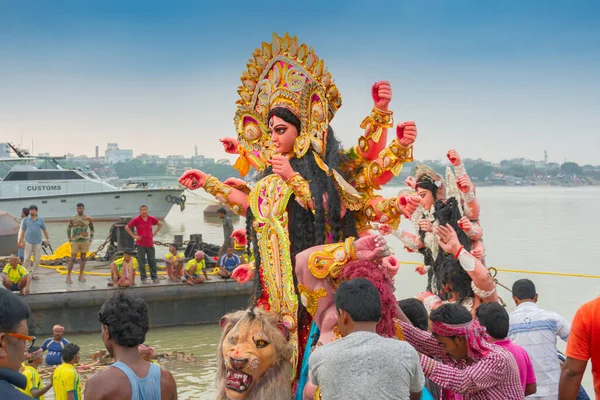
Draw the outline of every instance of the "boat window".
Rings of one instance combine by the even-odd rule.
[[[12,171],[5,177],[4,181],[29,181],[36,180],[34,181],[55,180],[71,180],[84,179],[84,177],[74,171],[70,170],[33,170],[31,171]]]

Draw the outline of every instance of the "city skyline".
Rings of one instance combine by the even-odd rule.
[[[250,11],[240,2],[204,5],[186,0],[172,5],[154,2],[72,3],[21,2],[0,4],[0,76],[11,77],[0,84],[0,138],[27,146],[33,139],[35,152],[94,154],[93,141],[118,142],[122,148],[149,154],[194,154],[194,145],[217,158],[228,158],[217,138],[235,135],[233,120],[240,75],[253,50],[263,42],[270,42],[272,32],[295,35],[324,59],[342,94],[343,105],[331,124],[345,147],[353,146],[361,134],[359,123],[371,110],[370,86],[375,80],[391,80],[394,96],[391,105],[396,121],[415,120],[420,133],[414,150],[417,159],[442,159],[449,148],[457,148],[465,158],[480,158],[496,162],[506,158],[543,159],[543,150],[548,150],[550,160],[557,162],[568,160],[583,164],[600,165],[596,151],[600,146],[598,106],[600,50],[595,44],[600,38],[599,5],[589,0],[570,4],[555,1],[453,2],[394,2],[373,7],[352,2],[315,2],[312,7],[282,4],[275,8]],[[251,25],[258,17],[263,23]]]

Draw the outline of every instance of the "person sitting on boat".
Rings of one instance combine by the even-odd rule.
[[[5,288],[11,291],[19,291],[22,295],[26,295],[30,293],[31,276],[27,270],[19,262],[19,258],[13,254],[9,258],[9,263],[4,268],[2,272],[2,283]]]
[[[241,260],[239,256],[233,253],[233,247],[229,246],[227,250],[226,254],[222,256],[219,263],[220,268],[217,274],[223,278],[230,278],[233,271],[241,264]]]
[[[202,251],[196,251],[194,259],[189,260],[185,267],[185,274],[186,282],[191,285],[198,284],[202,283],[210,279],[207,274],[205,262],[205,253]]]
[[[46,358],[46,364],[50,366],[62,364],[63,360],[63,350],[70,342],[64,338],[65,328],[59,325],[55,325],[53,328],[53,337],[46,339],[40,347],[44,351],[48,351]]]
[[[108,282],[108,286],[126,287],[135,286],[135,269],[139,269],[137,259],[133,257],[135,253],[132,249],[126,249],[122,258],[120,258],[114,261],[109,266],[112,278],[112,282]]]
[[[178,252],[178,247],[176,243],[172,243],[169,247],[169,252],[165,256],[166,270],[169,280],[177,282],[182,277],[183,273],[185,258],[183,253]]]

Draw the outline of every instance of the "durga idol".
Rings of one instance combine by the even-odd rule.
[[[272,43],[263,43],[261,48],[255,50],[242,76],[234,121],[238,135],[237,139],[223,139],[227,151],[237,153],[240,157],[235,166],[243,177],[252,166],[258,173],[258,181],[252,185],[234,177],[222,182],[198,170],[189,170],[180,177],[180,183],[192,190],[202,188],[238,214],[246,217],[248,242],[254,259],[254,263],[236,268],[235,275],[240,282],[253,275],[256,289],[251,305],[273,312],[289,331],[293,375],[297,378],[314,310],[305,303],[320,299],[313,288],[299,285],[295,270],[295,256],[313,246],[341,243],[335,249],[337,258],[342,251],[346,261],[351,261],[356,252],[355,238],[367,235],[369,222],[384,222],[400,218],[400,200],[375,196],[374,191],[398,174],[404,162],[412,160],[412,144],[417,136],[414,123],[399,124],[396,136],[390,145],[386,145],[388,128],[392,127],[392,113],[387,109],[391,98],[391,87],[385,82],[373,86],[374,109],[361,126],[366,129],[357,146],[344,153],[330,123],[341,104],[341,96],[323,62],[304,44],[299,45],[296,37],[280,37],[274,34]],[[386,256],[382,264],[392,267],[398,263]]]

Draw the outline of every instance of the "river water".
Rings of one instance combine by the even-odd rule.
[[[593,211],[600,197],[600,187],[563,188],[559,187],[480,187],[478,191],[488,266],[510,269],[600,275],[597,264],[600,254],[595,232],[600,223],[600,213]],[[214,399],[214,379],[216,346],[220,333],[217,325],[153,329],[149,333],[146,343],[156,347],[158,352],[182,351],[194,354],[198,362],[193,365],[164,362],[164,366],[172,371],[177,381],[180,399]],[[570,321],[579,306],[599,295],[598,279],[499,272],[498,280],[509,288],[516,279],[529,278],[535,282],[539,296],[539,306],[557,312]],[[202,233],[205,241],[221,243],[223,233],[217,217],[205,217],[202,211],[210,202],[203,196],[189,194],[185,212],[175,207],[164,221],[164,227],[156,239],[165,242],[170,242],[175,234],[182,234],[187,241],[189,234]],[[414,296],[425,288],[425,278],[415,273],[413,265],[402,265],[396,279],[396,295],[398,299]],[[66,335],[69,340],[81,346],[83,358],[102,347],[99,334]],[[401,261],[421,261],[419,255],[406,253],[397,239],[388,236],[388,241]],[[66,224],[49,224],[49,231],[55,247],[66,240]],[[97,238],[91,248],[100,244],[108,232],[111,223],[96,223]],[[508,311],[512,311],[514,306],[509,292],[499,287],[499,293],[506,302]],[[589,370],[583,381],[588,391],[593,390]],[[399,188],[385,188],[384,195],[394,196]],[[235,218],[234,226],[245,227],[243,218]],[[404,220],[400,228],[411,230],[412,225]],[[564,350],[564,343],[559,341],[559,349]]]

